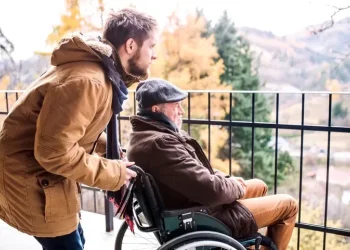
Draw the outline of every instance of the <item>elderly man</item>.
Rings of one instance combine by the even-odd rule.
[[[197,141],[181,130],[183,110],[180,102],[187,97],[187,93],[179,89],[171,83],[161,79],[150,79],[140,83],[136,90],[136,97],[139,109],[138,115],[131,118],[131,122],[133,130],[127,152],[128,159],[135,162],[153,176],[159,188],[167,209],[178,209],[201,205],[210,206],[209,213],[227,225],[232,231],[234,237],[244,237],[256,232],[260,228],[268,226],[267,234],[275,243],[280,250],[286,249],[294,227],[297,210],[296,202],[291,196],[282,194],[266,196],[267,186],[263,181],[256,179],[246,181],[238,177],[230,177],[214,171]]]

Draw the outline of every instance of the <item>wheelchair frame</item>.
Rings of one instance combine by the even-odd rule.
[[[139,167],[134,165],[130,168],[138,173],[133,192],[132,210],[135,223],[137,227],[141,232],[152,233],[154,234],[161,246],[158,250],[165,250],[190,236],[193,238],[207,237],[205,239],[214,238],[219,242],[228,242],[238,250],[243,250],[254,245],[256,250],[261,246],[266,246],[273,250],[277,250],[275,244],[268,238],[258,233],[243,239],[236,239],[232,238],[232,234],[229,228],[217,219],[207,214],[208,207],[194,207],[177,210],[165,210],[162,198],[155,182],[152,176],[146,173]],[[122,230],[117,235],[115,250],[124,250],[120,249],[124,235],[120,235]],[[141,212],[144,216],[146,223],[140,218]],[[147,226],[143,225],[147,223]]]

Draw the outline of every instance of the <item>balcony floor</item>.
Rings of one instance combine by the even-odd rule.
[[[81,222],[86,240],[85,250],[94,250],[98,249],[105,250],[113,250],[114,246],[115,238],[122,221],[114,218],[114,231],[109,233],[105,232],[105,219],[104,215],[89,212],[85,211],[82,211],[82,218]],[[25,249],[36,250],[42,250],[39,244],[33,237],[24,234],[9,226],[0,219],[0,250],[21,250]]]

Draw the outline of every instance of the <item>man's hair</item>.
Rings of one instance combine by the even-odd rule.
[[[116,12],[112,11],[104,26],[103,31],[103,38],[108,40],[117,50],[130,38],[134,39],[139,46],[142,46],[143,42],[149,37],[149,33],[157,27],[157,23],[156,19],[145,13],[143,13],[131,8],[126,8]]]

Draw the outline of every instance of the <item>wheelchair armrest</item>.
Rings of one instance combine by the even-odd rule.
[[[164,210],[161,214],[162,217],[171,217],[181,215],[186,213],[197,212],[204,212],[204,211],[209,208],[206,206],[195,206],[197,207],[192,207],[183,209],[173,210]]]

